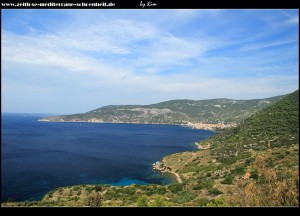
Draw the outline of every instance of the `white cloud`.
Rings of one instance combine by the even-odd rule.
[[[193,61],[203,56],[206,51],[214,46],[211,41],[203,39],[203,40],[198,39],[194,38],[181,38],[171,35],[157,37],[155,41],[151,46],[141,50],[142,55],[135,60],[135,65],[142,71],[148,73],[158,73],[173,67],[176,66],[181,66],[190,65],[192,60]]]
[[[3,55],[2,61],[7,62],[19,63],[35,65],[54,66],[64,68],[66,73],[69,72],[83,73],[85,75],[99,75],[108,77],[123,76],[126,74],[125,69],[114,66],[107,64],[103,61],[87,56],[80,52],[75,52],[68,49],[68,44],[61,44],[61,46],[56,46],[58,45],[51,46],[51,43],[55,41],[48,40],[47,35],[45,38],[28,36],[20,36],[5,32],[3,32],[3,45],[2,50],[5,55]]]
[[[240,50],[241,51],[247,51],[267,48],[272,47],[284,45],[292,43],[298,42],[298,39],[294,38],[296,39],[288,39],[277,41],[265,42],[263,43],[249,44],[246,45],[241,47]]]
[[[2,30],[2,58],[3,72],[7,89],[11,90],[14,86],[18,85],[11,94],[19,95],[16,100],[25,92],[32,95],[30,100],[34,103],[34,98],[41,98],[41,92],[46,95],[44,100],[60,101],[62,107],[69,94],[77,95],[78,103],[84,104],[87,100],[92,109],[102,105],[122,103],[151,103],[178,98],[203,99],[219,97],[244,98],[255,98],[284,93],[295,90],[298,77],[291,75],[297,73],[299,63],[294,59],[299,55],[297,50],[291,46],[298,39],[280,39],[264,43],[256,42],[277,32],[273,30],[269,30],[236,41],[231,39],[229,35],[223,36],[223,32],[207,35],[197,29],[185,34],[176,34],[174,27],[178,19],[183,18],[182,23],[190,21],[197,17],[210,14],[215,17],[220,15],[222,11],[168,10],[162,16],[165,21],[150,22],[155,13],[151,12],[153,16],[147,19],[139,20],[131,17],[125,18],[120,16],[114,19],[95,19],[92,23],[78,21],[76,28],[73,22],[66,23],[50,32],[36,30],[32,27],[28,34],[19,34],[6,30]],[[274,53],[273,48],[282,45],[290,45]],[[162,24],[168,20],[173,24],[172,30]],[[246,51],[258,51],[256,55],[248,55]],[[27,80],[20,74],[31,74]],[[239,30],[233,29],[229,30],[238,34]],[[7,83],[7,77],[15,81]],[[42,82],[42,87],[35,83]],[[59,99],[55,98],[54,94],[58,94]],[[72,100],[76,100],[76,96],[72,96]],[[82,104],[80,111],[84,111]],[[85,104],[84,109],[89,110]]]
[[[285,22],[288,24],[298,24],[299,22],[299,15],[293,15],[284,10],[281,9],[280,11],[287,17],[288,17],[288,20]],[[296,12],[299,13],[299,11]]]
[[[287,23],[292,24],[299,24],[299,17],[297,16],[293,16],[295,17],[291,17],[287,22]]]

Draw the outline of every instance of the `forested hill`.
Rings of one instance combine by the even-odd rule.
[[[56,116],[52,116],[42,119],[43,121],[74,122],[79,121],[88,122],[102,122],[125,123],[135,123],[158,124],[175,124],[200,123],[207,123],[212,124],[223,123],[227,124],[234,123],[238,123],[260,110],[267,107],[281,99],[283,96],[270,97],[272,98],[245,100],[222,99],[200,100],[173,100],[150,105],[113,105],[107,106],[84,113],[78,114]]]
[[[215,136],[204,142],[212,143],[213,150],[219,159],[227,158],[231,155],[251,149],[256,150],[262,150],[272,148],[276,148],[292,144],[299,143],[299,89],[293,93],[283,98],[269,107],[255,114],[250,118],[243,120],[236,128],[228,129],[225,132]]]

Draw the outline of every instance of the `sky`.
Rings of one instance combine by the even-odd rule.
[[[65,114],[86,112],[107,105],[138,104],[145,105],[175,99],[191,99],[195,100],[219,98],[244,99],[264,98],[291,93],[298,89],[299,75],[299,10],[293,10],[179,10],[85,10],[40,10],[11,9],[2,11],[1,40],[1,98],[2,112],[52,113]]]

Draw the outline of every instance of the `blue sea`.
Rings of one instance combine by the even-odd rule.
[[[159,184],[168,184],[175,180],[172,175],[164,174],[152,170],[152,164],[167,155],[178,152],[196,150],[194,142],[208,138],[215,133],[205,130],[197,130],[185,127],[170,125],[121,124],[103,123],[64,123],[40,122],[36,120],[48,115],[34,114],[20,114],[2,113],[1,146],[1,202],[6,201],[10,197],[17,201],[30,200],[39,200],[48,192],[58,187],[79,184],[98,184],[129,185],[133,183],[146,184],[152,183]]]

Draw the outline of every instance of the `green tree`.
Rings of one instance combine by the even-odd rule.
[[[167,203],[164,197],[160,195],[156,196],[153,203],[152,202],[152,206],[157,207],[167,206]]]
[[[103,205],[102,204],[102,198],[101,194],[96,192],[92,192],[86,199],[86,205],[89,206],[95,207]]]
[[[209,193],[215,195],[223,194],[222,193],[222,191],[221,191],[216,188],[212,188],[208,190]]]
[[[103,188],[99,185],[95,185],[94,190],[97,192],[101,191],[102,189]]]
[[[232,184],[233,183],[233,179],[234,179],[232,175],[227,175],[229,176],[226,176],[224,180],[220,182],[223,184]]]
[[[182,184],[177,183],[175,184],[171,184],[169,187],[169,188],[172,193],[176,193],[183,190],[183,188]]]
[[[196,193],[192,191],[186,190],[181,191],[179,192],[177,197],[174,200],[175,202],[180,203],[184,203],[188,202],[192,200],[196,197]]]
[[[136,203],[136,205],[139,207],[144,207],[148,206],[148,197],[145,195],[140,196],[137,200]]]

